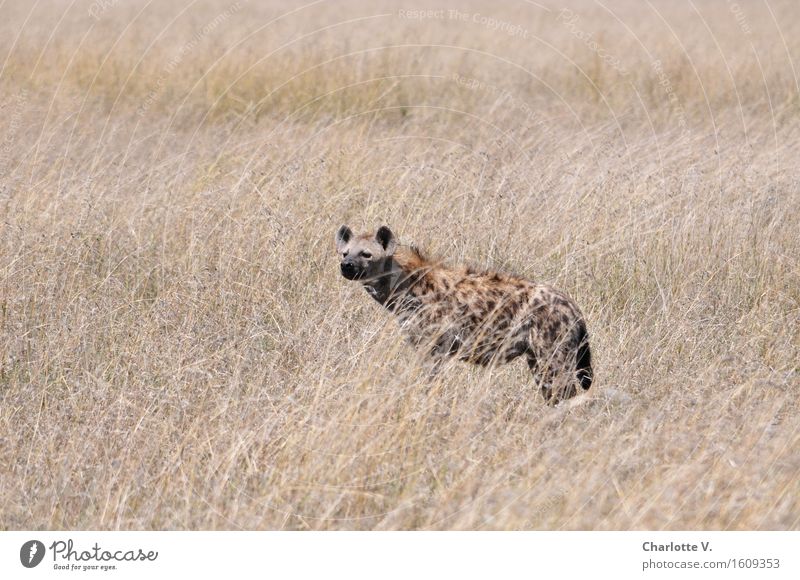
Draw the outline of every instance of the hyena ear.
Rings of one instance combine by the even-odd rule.
[[[336,234],[335,239],[337,250],[339,250],[345,245],[349,242],[353,234],[351,229],[348,226],[344,225],[339,228]]]
[[[386,252],[387,255],[393,255],[397,246],[396,240],[391,230],[386,226],[381,226],[376,233],[375,238],[382,246]]]

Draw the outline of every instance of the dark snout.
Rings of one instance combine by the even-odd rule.
[[[350,280],[354,280],[360,278],[363,273],[354,263],[350,262],[342,262],[340,266],[342,275],[346,278]]]

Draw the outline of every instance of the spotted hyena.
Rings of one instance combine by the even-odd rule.
[[[585,321],[576,303],[563,291],[513,275],[495,272],[479,272],[467,267],[453,268],[425,257],[416,247],[399,246],[391,230],[384,225],[373,234],[355,235],[349,227],[341,226],[335,237],[342,275],[349,280],[358,280],[376,301],[398,316],[400,324],[413,344],[427,349],[437,362],[447,355],[481,365],[505,363],[521,356],[525,357],[546,401],[553,404],[590,388],[592,381],[591,357]]]

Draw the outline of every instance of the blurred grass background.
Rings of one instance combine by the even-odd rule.
[[[5,529],[797,529],[800,518],[800,403],[800,285],[799,96],[800,16],[796,2],[666,2],[468,3],[451,6],[381,2],[113,2],[9,2],[0,5],[0,524]],[[332,235],[342,222],[362,230],[386,223],[406,241],[452,261],[511,271],[567,289],[589,319],[597,379],[589,395],[555,410],[544,406],[523,363],[489,370],[453,363],[431,383],[389,316],[337,272]],[[414,10],[442,10],[423,19]]]

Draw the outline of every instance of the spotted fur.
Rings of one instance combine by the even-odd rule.
[[[335,235],[342,276],[352,280],[358,280],[376,301],[398,316],[400,324],[412,343],[427,350],[437,361],[449,356],[480,365],[506,363],[524,355],[547,403],[553,404],[590,388],[593,377],[586,325],[582,313],[572,298],[563,291],[510,274],[477,271],[466,267],[451,268],[438,261],[429,259],[414,247],[400,247],[390,229],[384,225],[374,234],[354,235],[348,226],[342,226]]]

